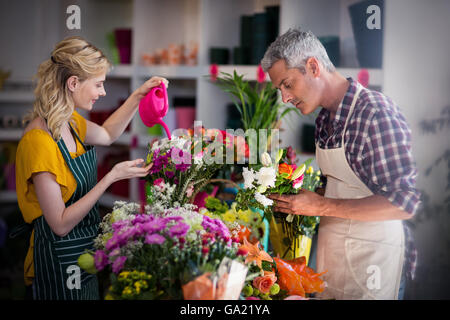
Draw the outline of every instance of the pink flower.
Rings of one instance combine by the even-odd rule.
[[[252,296],[248,297],[246,297],[246,300],[262,300],[260,298]]]
[[[186,191],[186,195],[187,197],[191,197],[193,193],[194,189],[193,185],[192,184],[190,185],[189,186]]]
[[[103,270],[108,263],[108,258],[104,251],[102,250],[97,250],[94,256],[95,268],[100,271]]]
[[[119,256],[114,262],[112,266],[112,271],[117,274],[122,270],[127,259],[127,257],[125,256]]]
[[[163,182],[164,184],[164,180],[163,178],[160,178],[156,179],[153,183],[153,185],[161,186],[162,184]]]
[[[304,178],[304,174],[302,174],[299,178],[293,181],[292,184],[294,189],[298,189],[302,186]]]
[[[216,81],[217,79],[218,73],[219,73],[218,69],[218,65],[216,64],[212,64],[210,67],[210,71],[211,79],[212,81]]]
[[[156,244],[160,245],[165,242],[166,238],[158,234],[150,234],[152,235],[147,235],[145,238],[145,243],[148,244]]]
[[[266,75],[264,71],[261,66],[262,65],[258,65],[257,72],[257,80],[259,83],[263,83],[265,81]]]
[[[297,295],[291,295],[287,297],[283,300],[308,300],[310,299]]]
[[[256,277],[253,281],[253,286],[263,293],[269,293],[272,286],[275,282],[276,282],[277,278],[274,273],[268,272],[264,276],[260,277]]]
[[[357,77],[357,81],[363,86],[367,88],[369,84],[369,73],[367,69],[362,69],[358,72]]]

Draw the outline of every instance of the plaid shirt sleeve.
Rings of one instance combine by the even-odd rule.
[[[394,205],[411,214],[416,212],[420,203],[420,193],[415,187],[417,172],[411,149],[411,133],[406,121],[395,105],[389,98],[385,97],[385,101],[374,108],[367,132],[367,137],[362,154],[363,159],[362,164],[368,186],[375,194],[379,194],[384,196]]]

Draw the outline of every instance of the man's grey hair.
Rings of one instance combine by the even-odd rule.
[[[261,66],[266,73],[278,60],[284,59],[288,68],[298,68],[304,75],[306,71],[305,65],[308,58],[315,57],[324,67],[327,71],[332,72],[336,70],[329,58],[325,49],[316,36],[310,31],[305,32],[298,29],[289,29],[288,31],[281,35],[270,45],[261,61]]]

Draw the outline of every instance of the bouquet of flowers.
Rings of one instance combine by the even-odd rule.
[[[273,258],[267,253],[259,248],[259,243],[253,244],[244,239],[244,243],[239,249],[245,252],[246,259],[245,262],[248,266],[250,276],[247,277],[247,281],[242,291],[242,295],[248,299],[254,300],[259,299],[269,300],[276,299],[304,299],[310,294],[323,291],[325,287],[324,281],[319,278],[323,273],[317,274],[313,269],[306,267],[306,259],[303,257],[289,261],[284,260],[280,258]]]
[[[261,157],[262,164],[251,169],[245,168],[243,173],[244,181],[244,189],[239,191],[236,197],[237,209],[252,207],[263,209],[267,220],[271,222],[271,240],[275,250],[281,257],[294,258],[298,256],[297,252],[300,247],[301,236],[305,236],[306,247],[310,247],[310,240],[315,231],[316,227],[319,222],[319,217],[313,217],[272,212],[273,201],[266,196],[274,193],[283,194],[297,194],[301,188],[307,190],[314,191],[320,184],[320,171],[315,171],[309,166],[311,159],[307,161],[299,166],[295,164],[296,156],[291,147],[285,150],[280,149],[273,164],[269,153],[263,153]],[[309,256],[309,251],[307,248],[305,255]],[[274,241],[276,237],[280,241]]]
[[[239,239],[233,238],[229,230],[221,220],[208,217],[193,210],[194,205],[186,204],[181,207],[168,209],[161,213],[153,213],[151,205],[145,207],[146,213],[139,213],[140,206],[134,203],[116,202],[113,211],[104,217],[101,224],[101,232],[94,242],[96,252],[85,254],[93,258],[91,264],[85,262],[90,260],[83,257],[80,266],[88,272],[95,272],[104,270],[110,274],[111,284],[107,295],[107,299],[179,299],[183,298],[182,286],[190,282],[194,278],[204,274],[216,272],[224,258],[238,262],[243,260],[242,253],[239,249]],[[239,292],[243,285],[243,279],[240,285]],[[245,274],[247,270],[241,269]]]
[[[219,130],[207,130],[201,129],[199,141],[193,137],[195,133],[191,130],[184,136],[161,139],[151,146],[147,158],[147,163],[154,162],[149,174],[146,178],[147,183],[147,203],[153,206],[154,211],[162,212],[166,209],[180,206],[186,203],[192,203],[196,195],[209,181],[214,174],[224,166],[228,153],[233,152],[233,161],[238,157],[248,156],[248,147],[243,137],[236,137]],[[244,155],[234,151],[240,149],[245,150]]]

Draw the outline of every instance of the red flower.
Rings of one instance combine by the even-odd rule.
[[[257,72],[257,80],[259,83],[263,83],[265,81],[266,75],[264,71],[261,66],[262,65],[258,65]]]
[[[210,67],[210,71],[211,79],[212,81],[216,81],[217,79],[218,73],[219,73],[218,69],[218,65],[216,64],[212,64]]]
[[[358,72],[357,77],[357,81],[362,85],[367,88],[369,84],[369,73],[367,69],[362,69]]]
[[[209,250],[209,247],[204,246],[202,249],[202,253],[205,255],[208,254]]]

